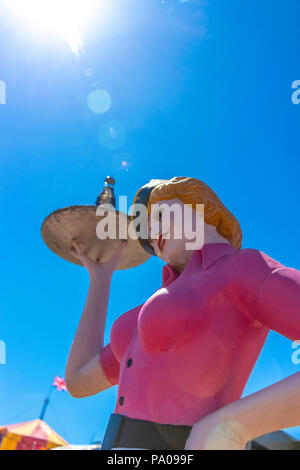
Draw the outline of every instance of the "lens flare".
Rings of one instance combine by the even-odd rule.
[[[105,90],[101,89],[97,89],[89,93],[87,100],[87,102],[89,109],[93,112],[97,114],[102,114],[109,110],[111,106],[112,102],[112,100],[110,94]]]
[[[109,121],[102,125],[99,130],[98,135],[99,141],[102,146],[107,149],[112,150],[116,150],[121,148],[124,144],[126,140],[126,130],[120,122],[116,121]]]
[[[82,49],[81,28],[84,22],[88,20],[95,6],[95,0],[7,0],[7,7],[15,12],[20,18],[20,20],[28,22],[31,27],[39,28],[44,33],[45,31],[62,35],[66,38],[72,50],[75,54],[79,54]]]

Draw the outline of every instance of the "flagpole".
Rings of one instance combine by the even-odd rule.
[[[53,387],[53,385],[51,385],[49,389],[48,393],[43,403],[43,406],[40,415],[39,419],[43,421],[45,416],[46,411],[50,401],[50,397]]]

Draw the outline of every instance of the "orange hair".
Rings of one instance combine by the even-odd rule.
[[[192,208],[196,210],[196,204],[204,204],[204,219],[206,223],[215,226],[218,233],[236,248],[241,250],[242,238],[242,233],[239,222],[223,204],[216,194],[204,183],[200,180],[188,177],[173,177],[172,179],[158,185],[151,191],[147,206],[149,215],[151,211],[151,205],[161,200],[166,200],[176,198],[180,199],[185,204],[192,204]]]

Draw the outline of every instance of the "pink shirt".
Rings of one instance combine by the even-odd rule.
[[[292,340],[300,340],[300,272],[292,268],[288,268],[256,249],[237,249],[226,243],[205,245],[202,249],[195,251],[185,269],[179,274],[168,265],[163,265],[163,286],[143,304],[121,315],[113,324],[110,336],[110,343],[103,348],[100,354],[100,362],[108,379],[113,385],[118,384],[118,398],[114,412],[130,417],[168,424],[192,425],[204,416],[241,397],[250,374],[257,360],[270,329],[278,332]]]

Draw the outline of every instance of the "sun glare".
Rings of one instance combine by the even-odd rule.
[[[29,23],[31,27],[36,27],[50,33],[56,33],[64,36],[67,40],[72,50],[75,54],[79,54],[82,49],[82,45],[81,30],[83,25],[91,15],[95,4],[95,0],[8,0],[8,4],[9,8],[14,10],[21,20]]]

